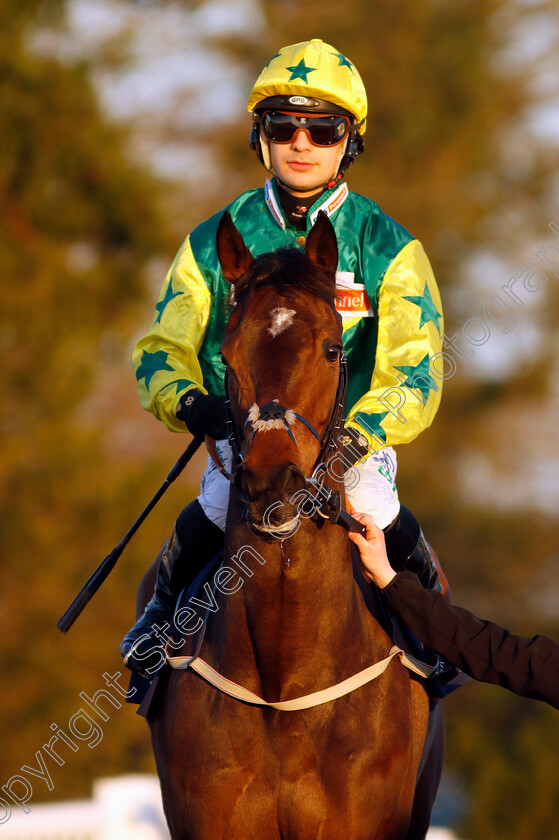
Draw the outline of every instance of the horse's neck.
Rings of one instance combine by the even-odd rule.
[[[228,537],[227,564],[240,570],[243,581],[236,592],[224,600],[215,650],[226,673],[232,678],[250,682],[253,690],[262,691],[268,699],[281,699],[337,682],[366,666],[380,650],[384,653],[385,639],[366,607],[354,580],[350,552],[350,542],[342,528],[325,523],[320,530],[314,522],[303,521],[297,533],[289,539],[264,542],[253,535],[243,526],[232,527]],[[381,638],[375,640],[374,628],[378,630]],[[231,662],[235,663],[236,674],[231,673]]]

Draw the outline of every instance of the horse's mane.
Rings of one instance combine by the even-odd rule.
[[[238,305],[248,298],[260,285],[273,285],[279,294],[283,294],[286,288],[290,286],[320,298],[334,307],[335,295],[335,282],[330,274],[312,261],[302,252],[294,248],[283,248],[273,252],[258,256],[246,273],[234,286],[234,302]]]

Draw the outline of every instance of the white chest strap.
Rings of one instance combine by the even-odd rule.
[[[331,687],[294,699],[276,702],[268,702],[252,692],[222,676],[206,662],[197,656],[167,656],[167,660],[173,669],[185,670],[190,667],[216,688],[234,698],[254,705],[263,706],[283,711],[292,711],[305,709],[334,700],[351,692],[380,676],[387,668],[394,657],[398,656],[405,667],[424,678],[430,677],[435,669],[407,654],[400,647],[392,646],[387,657],[343,681]]]

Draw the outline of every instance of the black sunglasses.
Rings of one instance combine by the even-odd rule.
[[[344,139],[350,130],[350,123],[348,119],[340,115],[331,115],[309,116],[298,113],[294,113],[274,111],[269,111],[263,116],[261,123],[265,136],[273,142],[281,144],[290,143],[297,131],[304,130],[313,145],[320,146],[329,146],[338,144]]]

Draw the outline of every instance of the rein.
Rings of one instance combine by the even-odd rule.
[[[348,380],[347,369],[347,360],[343,349],[340,354],[340,363],[338,381],[334,404],[328,425],[322,437],[309,421],[297,412],[280,405],[278,401],[273,401],[263,406],[257,406],[258,417],[252,417],[250,413],[244,425],[242,435],[237,431],[232,415],[228,384],[228,368],[225,375],[225,387],[227,422],[229,431],[228,439],[232,449],[235,467],[233,473],[243,460],[241,450],[243,441],[246,437],[247,427],[250,423],[254,426],[248,442],[250,444],[258,430],[254,425],[255,421],[277,421],[277,428],[282,428],[287,431],[294,443],[296,443],[291,427],[295,419],[304,424],[307,428],[320,443],[321,449],[313,470],[313,477],[319,467],[325,464],[329,450],[334,449],[338,438],[343,428],[343,419]]]
[[[217,467],[232,483],[243,460],[241,450],[251,427],[248,446],[259,431],[274,428],[286,431],[296,446],[296,441],[291,427],[296,421],[301,422],[319,442],[320,450],[310,477],[306,478],[307,488],[313,489],[309,499],[317,515],[351,530],[365,533],[365,527],[342,509],[340,493],[325,485],[329,457],[337,448],[340,435],[344,427],[344,414],[348,380],[346,355],[341,349],[339,360],[339,372],[336,393],[330,418],[324,433],[320,434],[306,418],[275,400],[262,406],[252,405],[241,433],[236,427],[232,413],[228,382],[228,367],[225,374],[225,388],[228,437],[233,453],[233,472],[228,474],[220,460],[215,441],[210,443],[208,450]],[[403,665],[423,678],[429,678],[436,669],[416,659],[397,646],[392,646],[385,658],[335,685],[304,696],[284,701],[270,702],[220,674],[199,656],[210,613],[207,609],[194,654],[189,656],[172,656],[167,643],[166,660],[173,669],[186,670],[190,668],[218,690],[241,702],[282,711],[303,710],[335,700],[352,692],[380,676],[396,656]]]
[[[233,473],[228,473],[221,462],[215,442],[206,442],[210,456],[219,470],[230,482],[234,483],[236,472],[243,459],[241,452],[242,444],[246,437],[248,425],[252,423],[252,432],[248,440],[249,445],[258,431],[257,423],[274,423],[274,428],[282,428],[289,434],[293,442],[296,443],[291,426],[297,420],[305,425],[318,441],[321,447],[311,475],[306,480],[307,485],[313,492],[309,499],[318,517],[326,518],[333,524],[339,524],[347,530],[365,534],[367,529],[342,507],[340,493],[327,486],[324,482],[327,471],[328,456],[335,450],[337,442],[344,427],[344,417],[348,380],[346,355],[342,349],[340,356],[340,364],[337,388],[331,416],[325,431],[321,436],[310,422],[300,414],[281,405],[275,400],[262,406],[253,406],[245,423],[241,435],[237,429],[232,415],[228,384],[228,367],[225,376],[226,413],[228,432],[228,440],[233,452]]]

